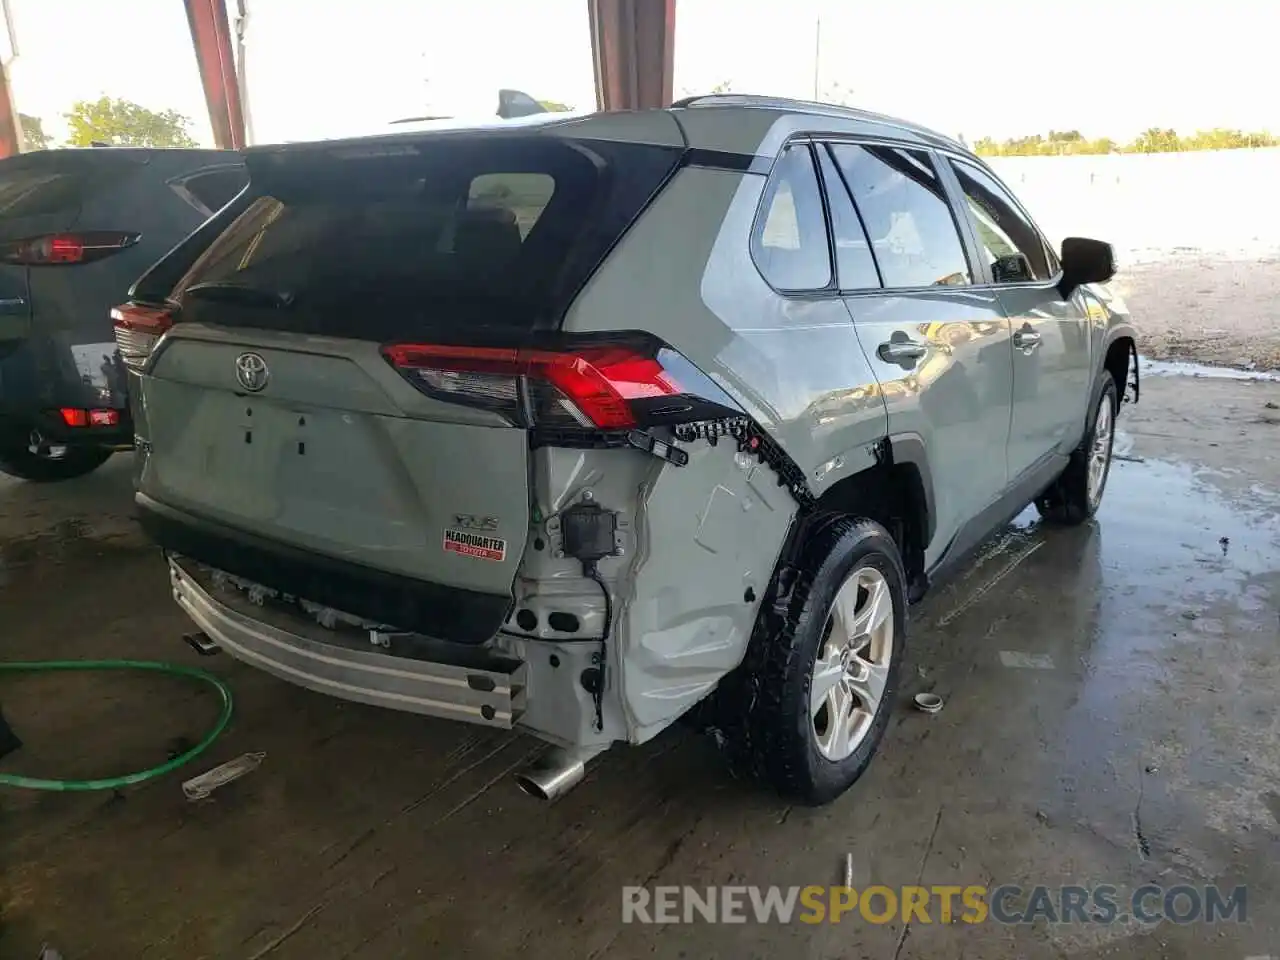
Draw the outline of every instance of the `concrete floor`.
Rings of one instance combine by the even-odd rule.
[[[793,809],[728,775],[707,738],[683,728],[642,749],[613,751],[559,804],[544,806],[519,794],[509,774],[538,748],[530,739],[339,703],[283,684],[223,657],[201,661],[178,639],[190,626],[170,600],[161,562],[130,526],[128,461],[120,457],[93,477],[56,488],[0,485],[0,658],[141,657],[202,664],[228,679],[238,700],[231,730],[191,772],[251,750],[268,754],[260,769],[201,804],[184,801],[176,775],[115,797],[0,791],[0,957],[32,958],[46,939],[69,959],[120,958],[606,957],[741,958],[1239,958],[1280,955],[1280,715],[1275,708],[1280,681],[1280,423],[1280,384],[1151,378],[1138,409],[1126,408],[1117,464],[1098,523],[1073,531],[1042,530],[1029,512],[988,546],[969,571],[916,609],[905,692],[937,691],[947,703],[933,718],[900,706],[878,758],[856,788],[827,809]],[[1037,925],[887,924],[622,926],[621,887],[632,884],[828,884],[840,881],[845,853],[853,854],[855,884],[983,884],[1248,885],[1248,923]],[[104,775],[158,762],[180,737],[196,738],[216,713],[211,699],[172,680],[71,676],[0,680],[5,713],[28,745],[0,768],[44,775]]]

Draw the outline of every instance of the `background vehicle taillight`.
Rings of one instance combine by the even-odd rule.
[[[82,232],[51,234],[0,243],[0,262],[23,266],[63,266],[94,262],[131,247],[140,240],[140,234],[117,231],[86,231]]]
[[[494,410],[513,424],[533,427],[610,431],[684,422],[703,416],[723,415],[734,407],[730,399],[686,360],[663,345],[603,343],[572,346],[561,349],[536,349],[419,344],[394,344],[383,348],[384,356],[409,382],[436,399]]]
[[[129,303],[113,308],[110,313],[114,324],[115,339],[122,361],[132,369],[141,370],[161,337],[173,325],[174,319],[171,308]]]

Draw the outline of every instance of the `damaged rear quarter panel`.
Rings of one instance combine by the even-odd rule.
[[[760,602],[766,594],[777,558],[797,506],[770,468],[737,451],[734,443],[723,441],[713,448],[705,443],[693,444],[687,467],[664,466],[644,494],[636,530],[637,553],[622,589],[625,612],[618,635],[622,650],[621,689],[631,739],[637,743],[650,738],[709,693],[722,677],[742,661]]]
[[[887,417],[880,393],[842,299],[784,299],[766,285],[750,259],[749,236],[765,177],[731,171],[685,168],[668,185],[578,297],[564,324],[566,332],[645,330],[670,344],[716,381],[784,449],[818,495],[835,482],[874,465],[874,444],[883,437]],[[617,581],[621,602],[616,635],[618,677],[629,740],[647,740],[708,693],[742,659],[755,618],[798,505],[770,467],[738,454],[736,443],[723,439],[715,448],[703,441],[682,445],[691,455],[686,467],[661,466],[639,493],[635,526],[637,556]]]

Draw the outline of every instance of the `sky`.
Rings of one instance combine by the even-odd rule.
[[[926,124],[950,135],[1010,137],[1063,128],[1123,140],[1152,125],[1187,131],[1216,126],[1280,131],[1280,98],[1274,78],[1275,38],[1280,32],[1280,4],[1270,0],[962,0],[896,0],[874,4],[850,0],[677,0],[675,95],[703,92],[724,82],[735,92],[835,99]],[[511,87],[584,110],[595,106],[585,0],[249,0],[248,87],[256,142],[297,140],[373,131],[395,118],[433,113],[486,116],[494,112],[499,87]],[[182,0],[9,0],[19,48],[10,73],[19,112],[39,116],[57,139],[66,133],[61,116],[75,100],[107,95],[189,115],[196,139],[212,142]]]

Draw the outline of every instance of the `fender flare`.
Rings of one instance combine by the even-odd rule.
[[[1139,359],[1136,344],[1138,339],[1136,331],[1129,323],[1117,323],[1109,327],[1106,333],[1100,353],[1097,368],[1099,372],[1104,368],[1106,358],[1115,342],[1120,338],[1127,337],[1130,342],[1129,349],[1130,385],[1133,390],[1132,402],[1136,404],[1139,400],[1140,394],[1140,384]],[[1125,402],[1125,396],[1126,390],[1121,389],[1121,403]]]
[[[907,432],[887,436],[885,445],[889,464],[903,463],[912,465],[916,470],[920,479],[924,502],[924,524],[922,549],[926,548],[932,541],[936,526],[935,492],[925,442],[919,434]]]

